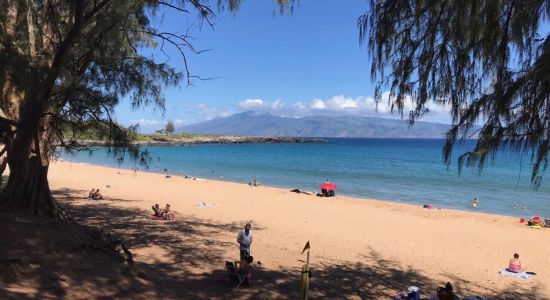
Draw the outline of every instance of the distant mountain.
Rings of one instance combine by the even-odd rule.
[[[208,121],[190,125],[179,127],[176,132],[208,134],[214,134],[256,136],[314,137],[350,137],[373,138],[443,138],[450,125],[425,122],[417,122],[410,128],[406,120],[401,120],[371,117],[351,116],[314,116],[299,118],[281,117],[272,115],[268,113],[260,113],[249,111],[223,118],[219,118]]]

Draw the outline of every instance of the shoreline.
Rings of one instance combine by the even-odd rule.
[[[147,136],[146,134],[147,140],[136,140],[132,142],[133,145],[144,146],[186,146],[208,144],[240,144],[247,143],[258,144],[281,143],[323,143],[327,140],[320,138],[288,137],[255,136],[220,135],[197,135],[192,137],[162,136]],[[93,147],[104,147],[108,146],[107,142],[98,140],[77,140],[75,141],[78,146]]]
[[[483,210],[482,208],[470,209],[466,207],[462,209],[461,208],[441,206],[435,205],[431,203],[422,203],[402,200],[404,201],[392,199],[384,199],[352,194],[346,194],[337,192],[337,196],[364,201],[377,201],[385,203],[407,205],[413,207],[421,207],[426,204],[431,205],[433,210],[448,210],[469,213],[479,214],[491,216],[497,216],[508,217],[516,219],[521,218],[530,218],[538,214],[532,213],[525,209],[522,217],[519,213],[516,215]],[[168,175],[188,180],[195,178],[199,180],[206,180],[231,183],[248,186],[248,183],[240,181],[225,179],[221,179],[218,177],[199,177],[192,174],[186,174],[170,171],[165,172],[149,169],[140,169],[139,171],[151,174],[155,174],[163,176]],[[79,161],[63,160],[64,162],[109,168],[112,169],[128,171],[126,168],[120,168],[114,165],[105,165]],[[263,187],[266,187],[288,191],[295,188],[289,186],[265,184],[260,182]],[[311,193],[313,197],[317,191],[307,190],[302,190]],[[326,199],[338,199],[338,197],[330,197]],[[540,215],[543,219],[550,216]],[[186,176],[191,176],[188,178],[184,177]]]
[[[211,274],[223,268],[223,261],[238,259],[236,232],[246,223],[252,223],[255,238],[252,253],[262,264],[260,279],[270,278],[267,282],[280,282],[280,285],[256,285],[244,293],[257,293],[283,299],[297,297],[297,280],[292,279],[300,271],[304,257],[300,254],[307,240],[312,244],[312,268],[317,276],[312,279],[312,298],[337,298],[339,294],[351,299],[366,299],[390,298],[412,284],[421,287],[424,295],[432,295],[437,287],[450,281],[462,295],[476,294],[491,298],[506,294],[523,295],[536,295],[529,298],[550,298],[550,286],[545,284],[550,273],[550,262],[547,258],[550,248],[550,229],[530,229],[512,217],[448,209],[426,209],[415,205],[370,199],[339,196],[329,198],[293,193],[285,189],[264,186],[252,187],[244,184],[215,180],[192,180],[177,176],[166,178],[161,173],[139,172],[134,177],[131,170],[105,167],[81,163],[57,162],[50,167],[50,183],[61,204],[82,212],[79,221],[92,226],[104,226],[123,236],[131,232],[138,236],[145,234],[155,241],[151,243],[145,238],[129,246],[136,259],[154,266],[160,261],[178,274],[194,274],[206,280],[211,287]],[[519,253],[526,266],[539,275],[527,281],[520,281],[500,275],[498,271],[505,267],[513,253]],[[155,203],[170,203],[176,214],[176,221],[165,223],[144,220]],[[96,201],[85,198],[91,187],[100,188],[105,200]],[[161,229],[169,239],[163,245],[154,232]],[[221,285],[212,297],[227,295],[228,291]],[[187,262],[197,260],[196,253],[208,253],[207,257],[195,263]],[[141,231],[145,225],[151,228],[159,228],[151,233]],[[187,276],[180,275],[178,284],[185,284]],[[196,249],[190,252],[179,252],[182,248]],[[335,283],[334,277],[347,280]],[[244,297],[234,292],[235,299]]]
[[[319,197],[312,191],[304,191],[312,194],[299,194],[291,192],[292,187],[285,187],[266,185],[262,183],[257,187],[250,186],[246,183],[242,182],[227,180],[221,180],[217,178],[201,177],[196,177],[189,175],[187,178],[183,175],[169,172],[165,173],[140,169],[138,172],[151,175],[157,175],[161,176],[160,178],[168,180],[173,179],[181,179],[187,182],[202,182],[206,183],[209,182],[221,184],[229,184],[252,189],[257,188],[265,188],[278,191],[307,197],[311,197],[315,199],[332,200],[339,201],[337,200],[351,201],[360,203],[364,202],[381,206],[398,206],[413,209],[421,209],[424,211],[446,211],[454,213],[467,215],[471,214],[489,218],[495,217],[508,219],[516,223],[519,217],[482,211],[480,210],[476,211],[453,208],[441,207],[433,207],[430,209],[423,208],[423,204],[420,204],[394,200],[373,198],[352,195],[338,194],[333,197]],[[73,164],[106,169],[118,172],[130,172],[133,170],[106,165],[102,165],[84,162],[72,162],[62,161],[53,163],[69,164]],[[166,178],[165,175],[170,175],[170,178]]]

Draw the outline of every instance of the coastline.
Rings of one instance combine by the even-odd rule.
[[[434,291],[436,287],[421,285],[436,284],[443,285],[447,280],[458,286],[462,295],[479,294],[489,297],[510,293],[527,294],[534,289],[540,298],[550,298],[550,288],[543,283],[549,274],[550,263],[546,258],[550,246],[546,242],[550,237],[549,229],[534,230],[518,223],[516,218],[490,214],[447,209],[424,209],[417,205],[342,196],[325,198],[293,193],[285,189],[262,186],[257,188],[237,183],[213,180],[192,180],[173,175],[170,179],[159,173],[139,172],[135,177],[130,170],[75,163],[58,162],[51,165],[50,180],[54,193],[69,191],[73,198],[81,198],[91,187],[101,187],[106,201],[96,203],[84,198],[61,203],[67,205],[107,205],[114,208],[132,208],[147,212],[154,203],[170,203],[184,223],[186,219],[230,225],[228,229],[209,237],[224,244],[211,250],[219,259],[231,259],[235,257],[234,234],[245,222],[252,222],[256,237],[253,252],[270,271],[300,270],[300,251],[307,240],[312,243],[312,268],[319,271],[337,267],[336,273],[347,272],[345,266],[355,266],[359,282],[352,283],[358,291],[362,288],[380,289],[390,293],[401,291],[403,287],[418,284],[425,290]],[[514,252],[520,253],[528,268],[539,274],[527,282],[518,282],[497,274]],[[394,278],[389,282],[381,282],[379,287],[370,287],[359,278],[373,276],[369,272],[382,276],[389,275],[377,273],[376,266],[382,266],[396,273],[418,274],[421,282],[415,283],[412,275]],[[180,265],[181,271],[203,274],[221,267],[218,260],[199,266]],[[161,254],[151,245],[143,245],[133,249],[138,256],[155,257]],[[317,286],[317,297],[331,295],[321,286]],[[317,284],[326,283],[322,278],[317,278]]]
[[[319,138],[285,137],[255,136],[219,135],[200,135],[189,137],[174,137],[166,135],[168,136],[145,136],[147,140],[136,140],[131,143],[135,145],[146,146],[183,146],[205,144],[231,144],[254,143],[322,143],[326,140]],[[76,144],[79,146],[108,146],[107,142],[96,140],[75,140]]]
[[[516,220],[520,218],[528,218],[535,214],[529,214],[530,211],[521,210],[517,209],[518,214],[489,211],[479,208],[472,209],[469,205],[462,208],[435,205],[429,202],[423,203],[404,200],[388,199],[369,197],[359,195],[342,193],[337,191],[337,195],[341,198],[341,197],[363,201],[377,201],[385,203],[401,204],[413,207],[421,207],[424,205],[431,205],[432,209],[441,210],[448,210],[462,212],[492,216],[510,217]],[[192,174],[184,174],[180,172],[175,172],[170,170],[163,172],[159,169],[139,169],[140,172],[155,174],[163,176],[168,175],[175,177],[185,178],[186,176],[190,177],[188,179],[196,178],[200,180],[207,180],[231,183],[248,186],[246,182],[241,181],[209,176],[199,177]],[[113,164],[97,164],[89,162],[66,160],[64,162],[75,164],[78,164],[108,168],[120,170],[127,170],[124,168],[120,168]],[[282,185],[265,184],[261,182],[262,186],[288,191],[297,187]],[[308,190],[300,189],[313,194],[316,192],[320,192],[320,190]]]
[[[359,201],[368,201],[380,204],[380,205],[389,204],[403,205],[406,207],[417,208],[421,207],[425,204],[390,199],[384,199],[345,194],[337,192],[337,196],[328,198],[318,197],[314,194],[321,191],[304,190],[300,190],[311,194],[307,196],[316,196],[316,198],[333,199],[331,200],[337,201],[341,199],[349,199]],[[228,183],[243,186],[249,186],[248,183],[243,182],[210,177],[197,177],[192,174],[183,174],[170,171],[164,172],[148,169],[139,169],[139,173],[145,173],[157,175],[164,177],[168,175],[175,178],[200,182],[203,181],[209,181],[221,183]],[[449,207],[441,207],[435,206],[430,203],[424,203],[432,206],[432,210],[443,210],[460,212],[483,215],[490,217],[504,217],[511,218],[515,222],[518,218],[517,216],[484,211],[480,209],[471,210]],[[76,161],[62,161],[62,163],[66,163],[111,169],[119,171],[131,171],[124,168],[119,168],[112,165],[105,165]],[[282,192],[289,192],[294,188],[287,186],[281,186],[266,184],[259,182],[261,187],[279,190]]]

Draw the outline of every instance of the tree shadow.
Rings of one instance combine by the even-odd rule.
[[[185,261],[194,265],[200,265],[207,261],[220,258],[219,248],[235,248],[235,244],[216,240],[217,234],[224,233],[235,235],[245,222],[224,223],[204,220],[178,214],[176,210],[176,220],[167,222],[151,220],[150,216],[153,210],[145,210],[137,208],[121,208],[111,204],[120,200],[109,198],[97,201],[93,200],[75,201],[73,195],[73,191],[66,190],[56,195],[58,201],[67,207],[75,221],[80,224],[97,227],[120,236],[130,248],[139,248],[149,246],[153,246],[164,249],[166,254],[173,260],[177,262]],[[262,230],[261,226],[256,226],[255,230]]]
[[[90,229],[80,225],[55,222],[47,219],[20,216],[17,211],[1,208],[0,213],[0,268],[0,299],[83,299],[87,295],[107,295],[116,289],[114,277],[124,278],[120,262],[117,258],[90,246],[94,241],[88,234]]]
[[[70,212],[77,224],[56,223],[48,220],[20,218],[12,212],[0,210],[0,240],[9,242],[0,244],[0,258],[15,259],[11,261],[0,261],[0,298],[4,299],[110,299],[114,298],[143,299],[299,299],[301,270],[274,268],[254,264],[255,271],[251,287],[235,289],[227,282],[224,261],[236,257],[235,232],[241,228],[242,222],[231,223],[200,219],[181,214],[177,215],[178,220],[171,222],[158,222],[147,218],[150,212],[139,208],[115,206],[116,198],[97,201],[85,199],[82,191],[63,189],[55,192],[58,202]],[[310,294],[312,299],[389,299],[412,285],[420,287],[423,295],[434,295],[436,288],[445,283],[436,281],[410,268],[404,268],[396,261],[384,259],[382,254],[367,250],[360,262],[352,262],[323,259],[321,263],[313,260],[311,265],[312,275],[310,286]],[[135,255],[134,265],[130,269],[116,257],[89,246],[93,241],[89,231],[101,229],[121,238]],[[508,290],[516,292],[501,295],[499,290],[460,278],[451,273],[446,275],[458,291],[483,291],[483,296],[501,299],[536,299],[540,297],[538,289],[522,289],[512,283]],[[265,230],[259,225],[255,230]]]

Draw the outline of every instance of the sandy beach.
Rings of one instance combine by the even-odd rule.
[[[306,257],[300,253],[307,240],[311,242],[311,298],[387,299],[413,285],[420,287],[422,295],[434,295],[436,288],[450,281],[460,295],[479,295],[496,299],[550,299],[549,277],[550,273],[550,229],[531,229],[511,217],[443,209],[427,209],[417,206],[367,199],[358,199],[341,196],[326,198],[294,193],[284,189],[209,180],[194,180],[176,176],[165,178],[163,174],[140,172],[74,163],[58,162],[51,165],[49,178],[51,186],[60,203],[68,208],[79,223],[108,229],[125,238],[137,262],[158,272],[149,277],[141,296],[161,296],[169,298],[267,298],[296,299],[298,295],[300,269]],[[224,260],[238,260],[237,232],[247,222],[251,222],[254,240],[251,251],[255,259],[261,262],[261,267],[256,265],[256,279],[251,288],[233,290],[218,279],[223,273]],[[519,253],[524,265],[537,275],[525,281],[498,275],[515,252]],[[165,223],[145,219],[154,203],[170,203],[176,214],[177,221]],[[85,199],[90,188],[100,188],[105,199],[97,201]]]

